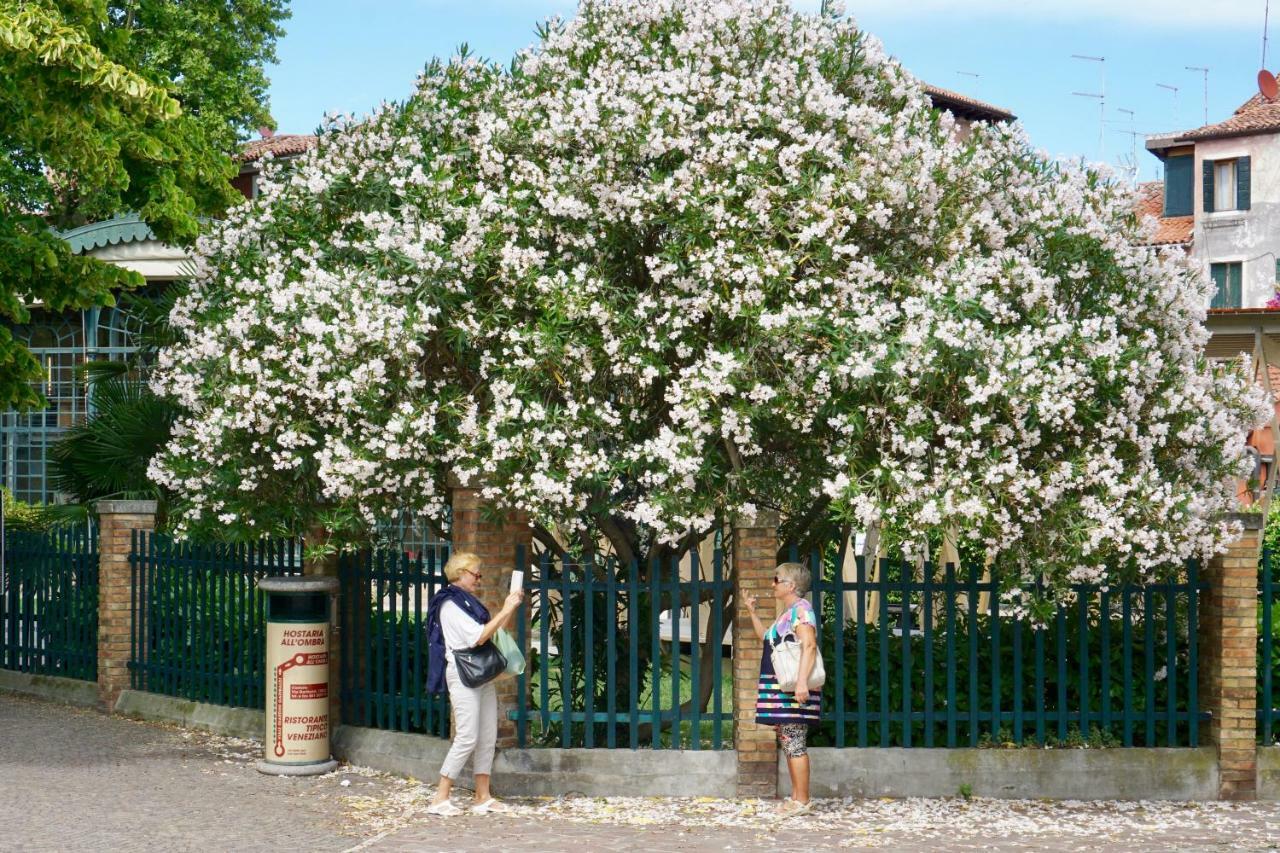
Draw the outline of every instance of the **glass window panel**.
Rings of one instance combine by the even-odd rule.
[[[1237,193],[1236,182],[1236,160],[1230,160],[1216,161],[1214,165],[1214,205],[1215,211],[1225,211],[1237,209],[1236,197]]]

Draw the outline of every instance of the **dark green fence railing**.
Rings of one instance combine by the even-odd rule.
[[[832,548],[825,560],[819,551],[809,556],[815,606],[821,612],[821,641],[828,678],[823,694],[824,723],[812,742],[837,746],[949,747],[995,745],[1197,746],[1201,715],[1197,694],[1197,605],[1205,588],[1195,563],[1187,563],[1184,577],[1175,582],[1105,588],[1074,584],[1075,600],[1058,607],[1046,626],[1037,630],[1025,619],[1002,611],[997,584],[979,568],[936,567],[883,560],[873,569],[861,559],[837,575],[843,560]]]
[[[1280,608],[1276,600],[1280,592],[1273,564],[1274,555],[1264,548],[1259,568],[1258,637],[1258,654],[1257,725],[1259,742],[1273,746],[1280,737],[1280,709],[1277,705],[1280,698],[1276,695],[1280,687],[1280,643],[1276,642],[1280,635]]]
[[[731,589],[719,548],[709,566],[702,565],[695,549],[683,574],[679,562],[639,564],[608,559],[577,564],[543,555],[527,565],[524,549],[517,551],[517,568],[525,571],[527,600],[517,613],[516,640],[532,649],[526,674],[518,679],[515,718],[520,745],[598,748],[732,748],[732,665],[723,661],[729,649],[724,639],[731,622],[723,608]]]
[[[136,689],[220,705],[263,708],[265,687],[265,598],[256,586],[260,577],[302,574],[302,545],[297,540],[266,540],[253,544],[200,544],[175,540],[163,534],[133,531],[130,558],[133,594],[131,604],[133,615],[131,685]]]
[[[97,649],[99,566],[97,530],[81,527],[43,532],[10,531],[5,534],[3,572],[0,576],[0,668],[24,672],[93,681],[97,679]]]
[[[341,644],[339,656],[342,717],[346,724],[398,731],[424,733],[442,737],[449,736],[449,708],[446,696],[426,694],[427,642],[424,628],[427,601],[446,582],[442,569],[448,557],[448,544],[433,540],[411,554],[400,551],[377,550],[343,554],[339,559]]]

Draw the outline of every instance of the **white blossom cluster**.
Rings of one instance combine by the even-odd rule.
[[[945,529],[1019,568],[1009,576],[1096,582],[1119,564],[1144,574],[1220,547],[1231,529],[1214,518],[1234,506],[1234,479],[1245,470],[1243,436],[1267,411],[1245,371],[1214,369],[1202,359],[1207,278],[1183,259],[1142,250],[1130,192],[1094,172],[1065,167],[1031,151],[1018,127],[979,127],[966,136],[931,106],[920,85],[847,17],[795,13],[785,0],[583,0],[575,20],[554,22],[507,70],[465,56],[428,66],[410,100],[331,131],[290,169],[269,169],[259,199],[236,210],[200,243],[197,274],[171,316],[181,341],[161,355],[154,386],[187,411],[151,476],[180,497],[174,515],[179,531],[303,525],[322,507],[341,508],[356,525],[400,507],[440,515],[449,472],[543,524],[584,531],[606,516],[664,542],[769,505],[794,518],[816,512],[880,530],[907,550]]]

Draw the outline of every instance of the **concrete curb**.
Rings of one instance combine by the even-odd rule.
[[[1260,746],[1257,751],[1257,796],[1259,800],[1273,801],[1280,800],[1280,746]]]
[[[1214,747],[1174,748],[1042,749],[836,748],[810,748],[813,796],[823,797],[954,797],[964,785],[973,795],[985,797],[1097,800],[1144,800],[1209,801],[1218,799],[1219,770]],[[779,759],[780,793],[789,794],[790,786],[784,758]]]
[[[1217,800],[1219,771],[1214,748],[1015,749],[810,748],[813,795],[820,797],[954,797],[963,786],[982,797],[1098,800],[1109,799]],[[500,794],[525,796],[610,795],[735,797],[737,757],[733,751],[547,749],[505,749],[496,755],[493,786]],[[354,765],[434,781],[451,742],[437,737],[339,725],[333,734],[333,756]],[[166,722],[261,741],[266,721],[261,710],[225,707],[126,689],[116,703],[115,713],[145,720]],[[0,670],[0,690],[88,707],[97,706],[97,687],[91,682]],[[1264,800],[1280,800],[1280,746],[1258,749],[1258,797]],[[784,756],[778,762],[780,794],[790,793]],[[458,783],[471,786],[470,773],[466,771]]]
[[[499,750],[493,769],[494,789],[501,794],[524,796],[561,796],[569,794],[592,796],[690,796],[735,797],[737,757],[732,750],[717,751],[535,748]],[[352,764],[426,780],[435,780],[450,745],[449,740],[428,736],[341,725],[332,739],[334,755]],[[472,783],[469,770],[465,770],[459,784],[469,787]]]
[[[96,682],[92,682],[54,676],[38,675],[8,670],[0,669],[0,690],[13,692],[84,707],[95,707],[98,703],[98,691]]]
[[[265,712],[256,709],[236,708],[196,702],[191,700],[134,690],[124,690],[120,695],[113,710],[118,714],[142,720],[171,722],[228,736],[260,740],[265,736]]]

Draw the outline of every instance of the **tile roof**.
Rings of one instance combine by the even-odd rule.
[[[300,154],[314,147],[317,141],[317,136],[310,134],[281,134],[253,140],[244,144],[236,158],[241,163],[255,162],[268,153],[275,157],[292,156]]]
[[[1179,134],[1176,139],[1191,141],[1280,132],[1280,99],[1270,100],[1259,93],[1254,95],[1237,109],[1233,115],[1228,119]]]
[[[1146,245],[1185,245],[1191,243],[1195,218],[1190,215],[1186,216],[1166,217],[1162,215],[1164,207],[1164,187],[1161,181],[1141,183],[1138,187],[1138,196],[1137,211],[1140,218],[1155,217],[1158,221],[1157,231]]]
[[[927,84],[923,87],[936,108],[950,111],[962,118],[992,121],[1012,121],[1017,117],[1007,110],[956,92]]]

